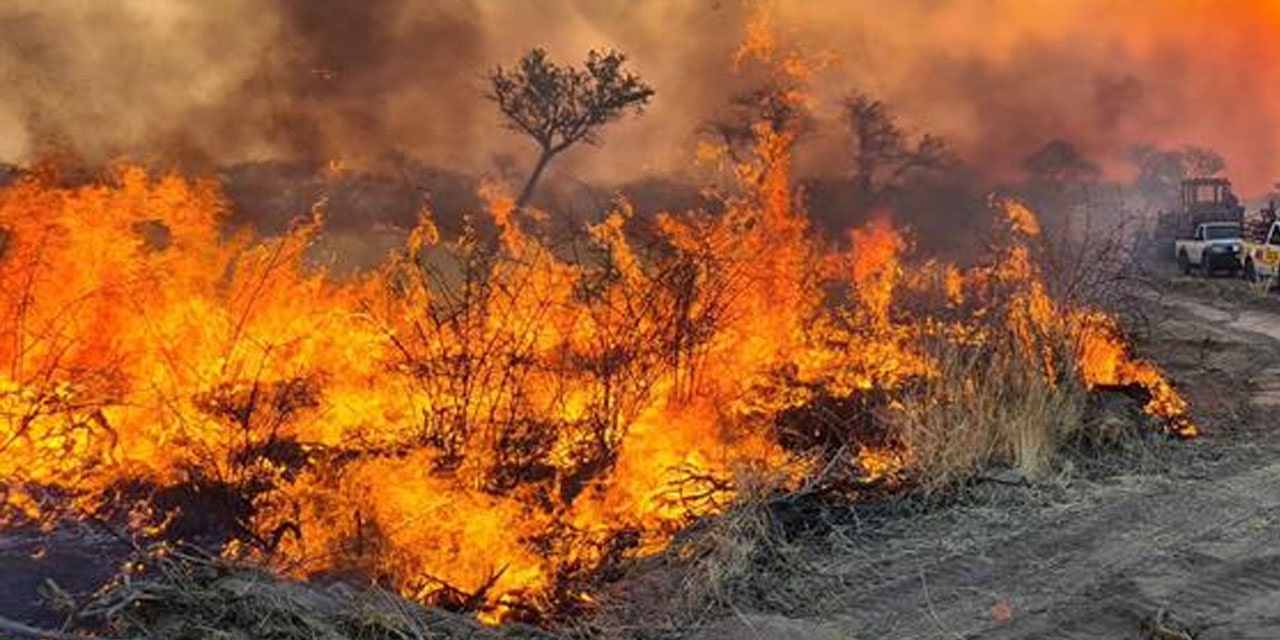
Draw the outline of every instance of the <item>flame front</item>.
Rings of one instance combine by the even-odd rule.
[[[1053,331],[1074,336],[1079,375],[1090,386],[1140,385],[1150,392],[1149,412],[1167,418],[1182,435],[1194,434],[1184,403],[1154,367],[1130,357],[1113,320],[1097,310],[1061,309],[1046,293],[1027,244],[1039,230],[1030,211],[1009,202],[1005,247],[977,269],[904,261],[909,243],[885,218],[853,233],[849,250],[821,250],[792,194],[784,140],[764,134],[751,164],[738,168],[744,188],[719,214],[664,215],[655,222],[661,248],[645,253],[627,239],[633,214],[624,202],[589,231],[590,257],[569,260],[529,235],[509,200],[487,190],[499,237],[492,242],[471,228],[445,243],[426,214],[404,252],[371,276],[341,283],[304,266],[305,248],[318,231],[318,219],[277,240],[223,237],[218,230],[225,207],[214,185],[125,168],[109,184],[65,189],[32,177],[0,193],[0,489],[11,520],[103,516],[133,498],[179,486],[218,487],[249,500],[235,506],[228,554],[255,558],[299,577],[334,572],[371,578],[422,601],[480,611],[487,619],[531,616],[581,592],[580,580],[619,558],[655,552],[693,518],[715,513],[731,502],[738,473],[757,468],[799,481],[810,471],[808,457],[779,434],[785,415],[824,399],[888,393],[940,374],[923,344],[931,338],[972,345],[1011,338],[1022,345],[1030,367],[1051,378],[1065,375],[1043,342]],[[912,453],[888,439],[861,443],[860,472],[868,481],[895,478]],[[933,310],[903,309],[906,300],[936,300]]]

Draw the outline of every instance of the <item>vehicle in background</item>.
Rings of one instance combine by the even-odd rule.
[[[1268,226],[1256,226],[1253,234],[1246,237],[1243,242],[1243,270],[1245,278],[1251,281],[1274,280],[1280,272],[1280,221],[1272,220]]]
[[[1155,245],[1163,253],[1179,239],[1188,239],[1200,225],[1212,223],[1232,223],[1243,225],[1245,210],[1232,191],[1230,181],[1224,178],[1191,178],[1181,181],[1180,200],[1176,210],[1159,213],[1153,233]]]
[[[1177,213],[1179,229],[1190,229],[1197,225],[1209,222],[1243,222],[1245,210],[1232,190],[1230,180],[1216,176],[1215,178],[1185,178],[1181,183],[1180,209]]]
[[[1234,275],[1241,270],[1242,228],[1241,223],[1226,221],[1216,221],[1198,224],[1190,238],[1175,240],[1175,256],[1179,266],[1184,274],[1190,274],[1193,269],[1199,269],[1207,276],[1216,271],[1226,271]]]

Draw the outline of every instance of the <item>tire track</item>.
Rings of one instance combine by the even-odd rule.
[[[900,576],[873,589],[850,591],[844,620],[854,635],[883,638],[979,638],[1110,637],[1122,628],[1136,633],[1141,619],[1168,603],[1206,621],[1220,620],[1236,611],[1218,604],[1192,608],[1191,603],[1280,602],[1280,559],[1271,573],[1252,576],[1233,568],[1249,562],[1248,557],[1223,559],[1219,577],[1211,581],[1186,567],[1182,552],[1227,538],[1239,538],[1241,526],[1265,519],[1269,528],[1254,528],[1255,535],[1275,532],[1275,514],[1280,513],[1280,463],[1179,491],[1166,482],[1145,491],[1127,491],[1101,499],[1102,506],[1084,505],[1061,518],[1032,524],[1025,534],[990,545],[977,544],[964,551],[902,568]],[[1014,617],[1007,623],[993,618],[990,609],[997,602],[1011,602]],[[1254,546],[1244,545],[1245,554],[1255,551]]]

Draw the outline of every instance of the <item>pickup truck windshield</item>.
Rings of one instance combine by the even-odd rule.
[[[1213,225],[1204,227],[1204,240],[1213,240],[1236,239],[1241,237],[1241,228],[1237,225]]]

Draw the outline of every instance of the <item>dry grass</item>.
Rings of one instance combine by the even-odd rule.
[[[794,595],[777,589],[776,578],[805,570],[796,547],[786,540],[783,532],[771,513],[769,496],[762,485],[758,490],[741,493],[730,510],[708,522],[698,531],[686,536],[674,548],[675,555],[688,563],[681,584],[681,601],[694,617],[718,609],[731,608],[737,603],[748,601],[759,607],[795,609]]]
[[[103,630],[114,638],[163,638],[167,640],[436,640],[502,638],[545,638],[548,634],[525,626],[485,627],[468,616],[424,608],[386,592],[353,588],[340,584],[325,586],[295,582],[214,559],[170,551],[147,556],[145,574],[123,578],[75,612],[73,619],[80,625]]]
[[[741,619],[756,612],[783,612],[789,615],[813,609],[817,594],[841,593],[847,589],[840,576],[819,565],[812,549],[813,539],[795,537],[778,517],[777,506],[791,497],[770,479],[754,477],[741,486],[734,502],[724,513],[702,520],[680,534],[660,556],[639,562],[606,594],[603,607],[591,620],[595,638],[651,638],[684,637],[704,627],[721,623],[728,617]]]
[[[1024,478],[1037,481],[1052,472],[1055,458],[1064,445],[1079,438],[1084,420],[1085,391],[1072,375],[1052,381],[1014,349],[968,349],[950,345],[939,348],[938,358],[939,374],[906,394],[885,416],[890,431],[909,453],[907,473],[912,483],[928,494],[943,490],[973,477],[994,464],[1009,465]]]

